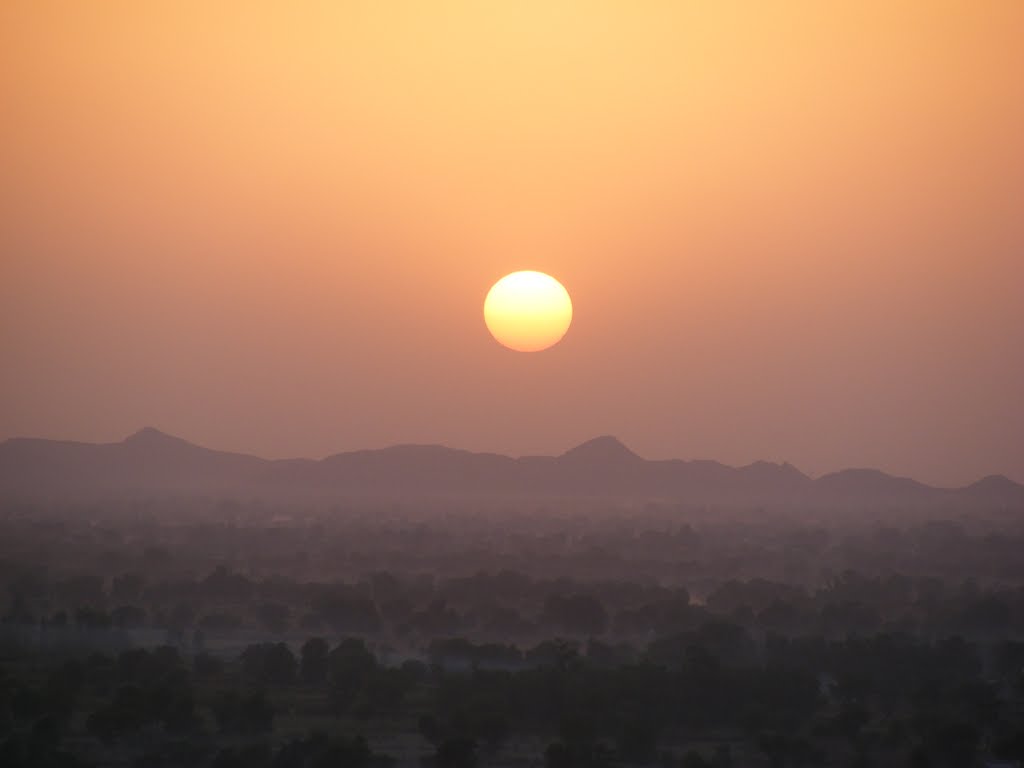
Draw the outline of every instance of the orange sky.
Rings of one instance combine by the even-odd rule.
[[[275,456],[309,455],[402,442],[432,442],[510,453],[555,453],[596,434],[613,433],[649,457],[789,460],[813,474],[846,466],[874,466],[934,482],[961,483],[994,471],[1024,477],[1024,2],[990,0],[821,3],[614,1],[225,3],[5,0],[0,13],[0,434],[114,441],[146,423],[210,446]],[[534,355],[513,354],[490,339],[482,320],[482,300],[494,280],[518,268],[549,271],[572,293],[575,322],[561,345]]]

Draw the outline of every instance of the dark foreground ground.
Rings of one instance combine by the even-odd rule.
[[[654,507],[412,508],[405,506],[283,509],[233,502],[173,500],[73,509],[6,507],[0,524],[0,766],[553,766],[976,766],[1024,758],[1024,516],[1007,509],[984,517],[932,519],[885,510],[840,518]]]

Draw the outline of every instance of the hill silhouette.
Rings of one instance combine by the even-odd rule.
[[[269,460],[249,455],[212,450],[148,427],[117,443],[97,444],[16,437],[0,444],[0,499],[60,499],[150,494],[179,495],[203,494],[334,497],[489,496],[606,498],[677,501],[690,504],[744,506],[897,507],[1024,508],[1024,487],[1002,476],[990,476],[963,488],[941,489],[872,469],[848,469],[813,479],[787,463],[758,462],[737,468],[713,461],[646,460],[612,436],[597,437],[556,456],[511,457],[490,453],[477,453],[434,445],[400,445],[382,449],[339,453],[320,460],[302,459]]]

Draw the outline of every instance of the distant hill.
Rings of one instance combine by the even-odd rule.
[[[16,438],[0,443],[0,494],[35,497],[157,491],[188,491],[242,488],[258,475],[267,462],[261,458],[206,449],[151,428],[145,428],[118,443],[96,444],[25,438]]]
[[[321,460],[299,459],[273,460],[207,449],[147,427],[118,443],[96,444],[21,438],[0,442],[0,498],[30,500],[131,496],[209,494],[322,498],[494,496],[602,498],[675,501],[689,504],[755,507],[879,507],[1024,508],[1024,487],[1001,476],[990,476],[964,488],[942,489],[868,469],[850,469],[812,479],[790,465],[761,462],[736,468],[713,461],[645,460],[611,436],[596,437],[558,456],[509,457],[429,445],[406,445],[336,454]]]

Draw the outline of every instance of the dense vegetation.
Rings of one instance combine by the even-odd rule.
[[[0,584],[4,591],[0,637],[0,766],[274,766],[473,765],[620,766],[969,766],[985,760],[1024,758],[1024,528],[1013,514],[967,520],[761,518],[755,513],[671,509],[515,510],[269,509],[256,505],[169,502],[84,510],[7,508],[0,523]]]

